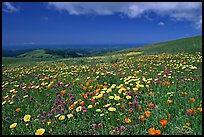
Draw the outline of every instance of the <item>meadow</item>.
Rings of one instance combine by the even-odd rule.
[[[201,48],[192,52],[186,52],[183,48],[177,53],[160,52],[156,54],[143,54],[142,49],[138,52],[128,52],[120,53],[110,56],[79,58],[62,59],[31,63],[2,64],[2,134],[5,135],[99,135],[195,135],[202,135],[202,59]]]

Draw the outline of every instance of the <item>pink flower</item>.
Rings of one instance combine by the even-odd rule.
[[[121,130],[123,131],[127,129],[123,126],[121,126],[120,129]]]

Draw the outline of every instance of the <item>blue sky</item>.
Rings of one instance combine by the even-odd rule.
[[[202,34],[202,3],[194,2],[150,2],[74,2],[22,2],[2,2],[2,38],[3,46],[8,45],[26,45],[73,44],[121,44],[128,43],[126,44],[147,43],[153,43],[170,40],[193,36],[200,35]]]

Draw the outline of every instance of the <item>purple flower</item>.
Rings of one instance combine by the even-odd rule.
[[[33,100],[33,98],[34,97],[30,96],[30,100]]]
[[[134,108],[136,108],[137,102],[135,99],[133,103]]]
[[[85,113],[86,113],[86,109],[82,111],[84,112]]]
[[[107,100],[105,98],[103,101],[105,105],[107,101]]]
[[[127,94],[130,96],[132,95],[132,92],[130,91],[129,90]]]
[[[133,127],[132,125],[133,129],[137,128],[137,126],[133,125]]]
[[[103,124],[104,122],[102,120],[102,122],[98,124],[98,128],[100,128]]]
[[[93,124],[94,128],[96,129],[97,128],[97,124]]]
[[[28,92],[26,92],[26,95],[28,95]]]
[[[85,106],[82,106],[82,110],[86,110]]]
[[[91,129],[90,129],[89,132],[91,135],[93,130]]]
[[[125,131],[126,130],[125,126],[121,126],[120,129],[120,130]]]
[[[21,118],[21,121],[24,122],[24,118]]]
[[[119,128],[117,127],[115,127],[114,131],[117,132],[119,131]]]
[[[50,115],[52,114],[48,113],[48,117],[52,116]]]
[[[43,112],[44,116],[46,116],[46,112],[44,110]]]
[[[137,94],[135,97],[135,100],[139,99],[138,98]]]
[[[52,108],[51,113],[54,113],[55,110],[53,109]]]

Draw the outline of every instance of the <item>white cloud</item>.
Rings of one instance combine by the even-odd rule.
[[[49,19],[48,17],[43,17],[43,21],[44,19],[45,21]]]
[[[200,30],[202,30],[202,15],[201,15],[198,20],[196,24],[196,28]]]
[[[154,12],[156,15],[161,16],[167,16],[176,21],[190,21],[194,23],[197,22],[198,18],[202,13],[202,2],[48,2],[49,7],[53,7],[59,11],[65,11],[69,13],[71,15],[83,15],[87,14],[87,15],[91,14],[100,15],[111,15],[116,14],[128,16],[130,18],[136,18],[143,17],[147,18],[149,12]]]
[[[105,15],[109,15],[117,13],[122,13],[126,15],[131,18],[139,17],[140,15],[150,11],[154,12],[160,15],[168,15],[175,18],[189,18],[186,13],[191,13],[202,8],[202,3],[200,2],[48,2],[48,5],[55,7],[59,11],[63,10],[68,12],[68,13],[72,15],[91,14]]]
[[[164,26],[165,25],[164,22],[159,22],[158,25],[160,26]]]
[[[19,10],[17,7],[13,6],[13,4],[9,2],[3,2],[3,5],[6,7],[2,10],[9,13],[18,12]]]

